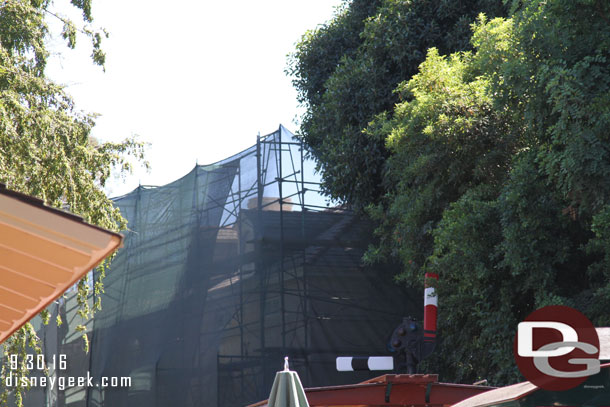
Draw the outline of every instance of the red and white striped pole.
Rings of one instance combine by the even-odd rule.
[[[426,273],[425,278],[424,312],[424,342],[433,342],[436,340],[437,322],[437,314],[438,302],[435,287],[436,283],[438,280],[438,275],[434,273]]]

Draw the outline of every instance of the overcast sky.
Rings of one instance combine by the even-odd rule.
[[[196,162],[203,164],[215,162],[253,145],[259,130],[263,135],[274,131],[281,122],[292,131],[296,130],[295,118],[300,115],[294,88],[285,73],[287,56],[305,31],[330,20],[341,0],[185,1],[93,0],[94,24],[106,28],[110,35],[103,47],[107,53],[106,73],[89,60],[90,46],[83,37],[74,51],[56,47],[62,53],[53,58],[48,69],[49,76],[65,85],[81,110],[102,114],[92,134],[99,139],[116,141],[134,134],[151,144],[147,155],[152,167],[150,174],[140,169],[124,183],[113,183],[107,192],[113,196],[128,192],[139,185],[162,185],[180,177],[192,169]]]

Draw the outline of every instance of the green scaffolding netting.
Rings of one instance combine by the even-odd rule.
[[[377,375],[373,372],[336,373],[335,358],[344,355],[387,355],[386,340],[405,315],[421,317],[421,296],[407,292],[392,280],[397,268],[386,266],[365,267],[361,260],[372,233],[370,224],[349,211],[326,201],[319,191],[319,178],[301,143],[282,126],[275,132],[259,139],[255,146],[218,163],[196,167],[182,178],[162,187],[142,187],[114,200],[129,223],[124,248],[119,251],[107,273],[101,311],[86,324],[91,340],[91,352],[84,355],[82,341],[73,329],[77,322],[75,299],[70,297],[55,304],[52,312],[62,314],[67,323],[59,328],[50,325],[42,330],[47,356],[67,354],[69,369],[55,375],[86,375],[89,371],[98,383],[101,377],[131,377],[131,386],[111,388],[77,387],[65,391],[36,388],[26,397],[26,405],[127,407],[132,406],[241,406],[267,398],[276,371],[281,370],[284,356],[289,356],[292,368],[298,372],[305,387],[354,383]]]

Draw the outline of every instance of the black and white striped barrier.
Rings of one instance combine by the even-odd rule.
[[[366,371],[387,370],[406,371],[406,373],[413,374],[417,372],[417,364],[432,353],[436,345],[438,301],[435,288],[438,281],[438,275],[434,273],[426,273],[425,278],[424,311],[423,331],[413,318],[405,317],[400,325],[393,332],[388,343],[389,350],[395,353],[397,368],[395,369],[393,356],[347,357],[337,357],[336,362],[337,371]]]
[[[336,357],[336,367],[337,371],[367,371],[390,370],[394,370],[394,364],[393,357],[389,356],[372,356],[368,357]]]

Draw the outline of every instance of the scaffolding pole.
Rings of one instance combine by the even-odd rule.
[[[257,142],[256,146],[257,154],[257,218],[255,228],[255,250],[257,254],[255,263],[256,271],[259,275],[260,293],[260,348],[262,373],[262,389],[269,387],[267,378],[266,359],[264,354],[265,346],[265,289],[265,272],[261,254],[262,254],[262,205],[264,190],[263,186],[264,182],[262,172],[262,150],[260,132],[257,136]],[[258,396],[264,396],[262,394]]]

